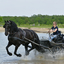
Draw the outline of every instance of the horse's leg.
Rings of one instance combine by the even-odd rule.
[[[31,43],[32,47],[27,51],[29,52],[35,48],[35,45]],[[33,41],[35,41],[34,39]]]
[[[29,55],[28,46],[28,44],[25,44],[25,55]]]
[[[10,41],[6,47],[7,52],[11,57],[12,53],[10,53],[8,49],[12,44],[11,45]]]
[[[19,57],[23,56],[21,54],[17,54],[17,50],[20,45],[16,45],[15,48],[14,54]]]
[[[27,51],[29,52],[34,49],[34,44],[32,44],[32,48],[31,48]]]

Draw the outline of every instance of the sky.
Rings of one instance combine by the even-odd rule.
[[[64,0],[0,0],[0,16],[28,16],[29,17],[35,14],[36,15],[40,14],[43,15],[64,15]]]

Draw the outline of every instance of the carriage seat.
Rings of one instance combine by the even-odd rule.
[[[61,34],[61,31],[58,31],[57,37],[54,38],[53,41],[58,41],[63,39],[63,34]]]
[[[64,35],[63,33],[62,35],[60,30],[59,33],[56,38],[53,39],[54,42],[64,42]]]
[[[58,31],[58,35],[61,35],[61,31]]]

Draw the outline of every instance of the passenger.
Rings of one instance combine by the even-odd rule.
[[[58,33],[59,33],[57,25],[57,24],[54,20],[53,24],[53,28],[52,26],[51,30],[47,31],[50,33],[53,32],[52,36],[49,37],[49,41],[52,42],[54,41],[52,41],[56,36],[57,38]]]

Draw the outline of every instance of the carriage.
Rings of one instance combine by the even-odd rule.
[[[43,45],[48,47],[53,51],[51,52],[55,52],[59,50],[59,51],[63,49],[64,49],[64,34],[61,34],[61,31],[59,31],[59,35],[58,33],[57,37],[54,38],[51,42],[47,39],[41,39],[40,41],[41,45]],[[51,37],[53,35],[49,33],[49,37]]]

